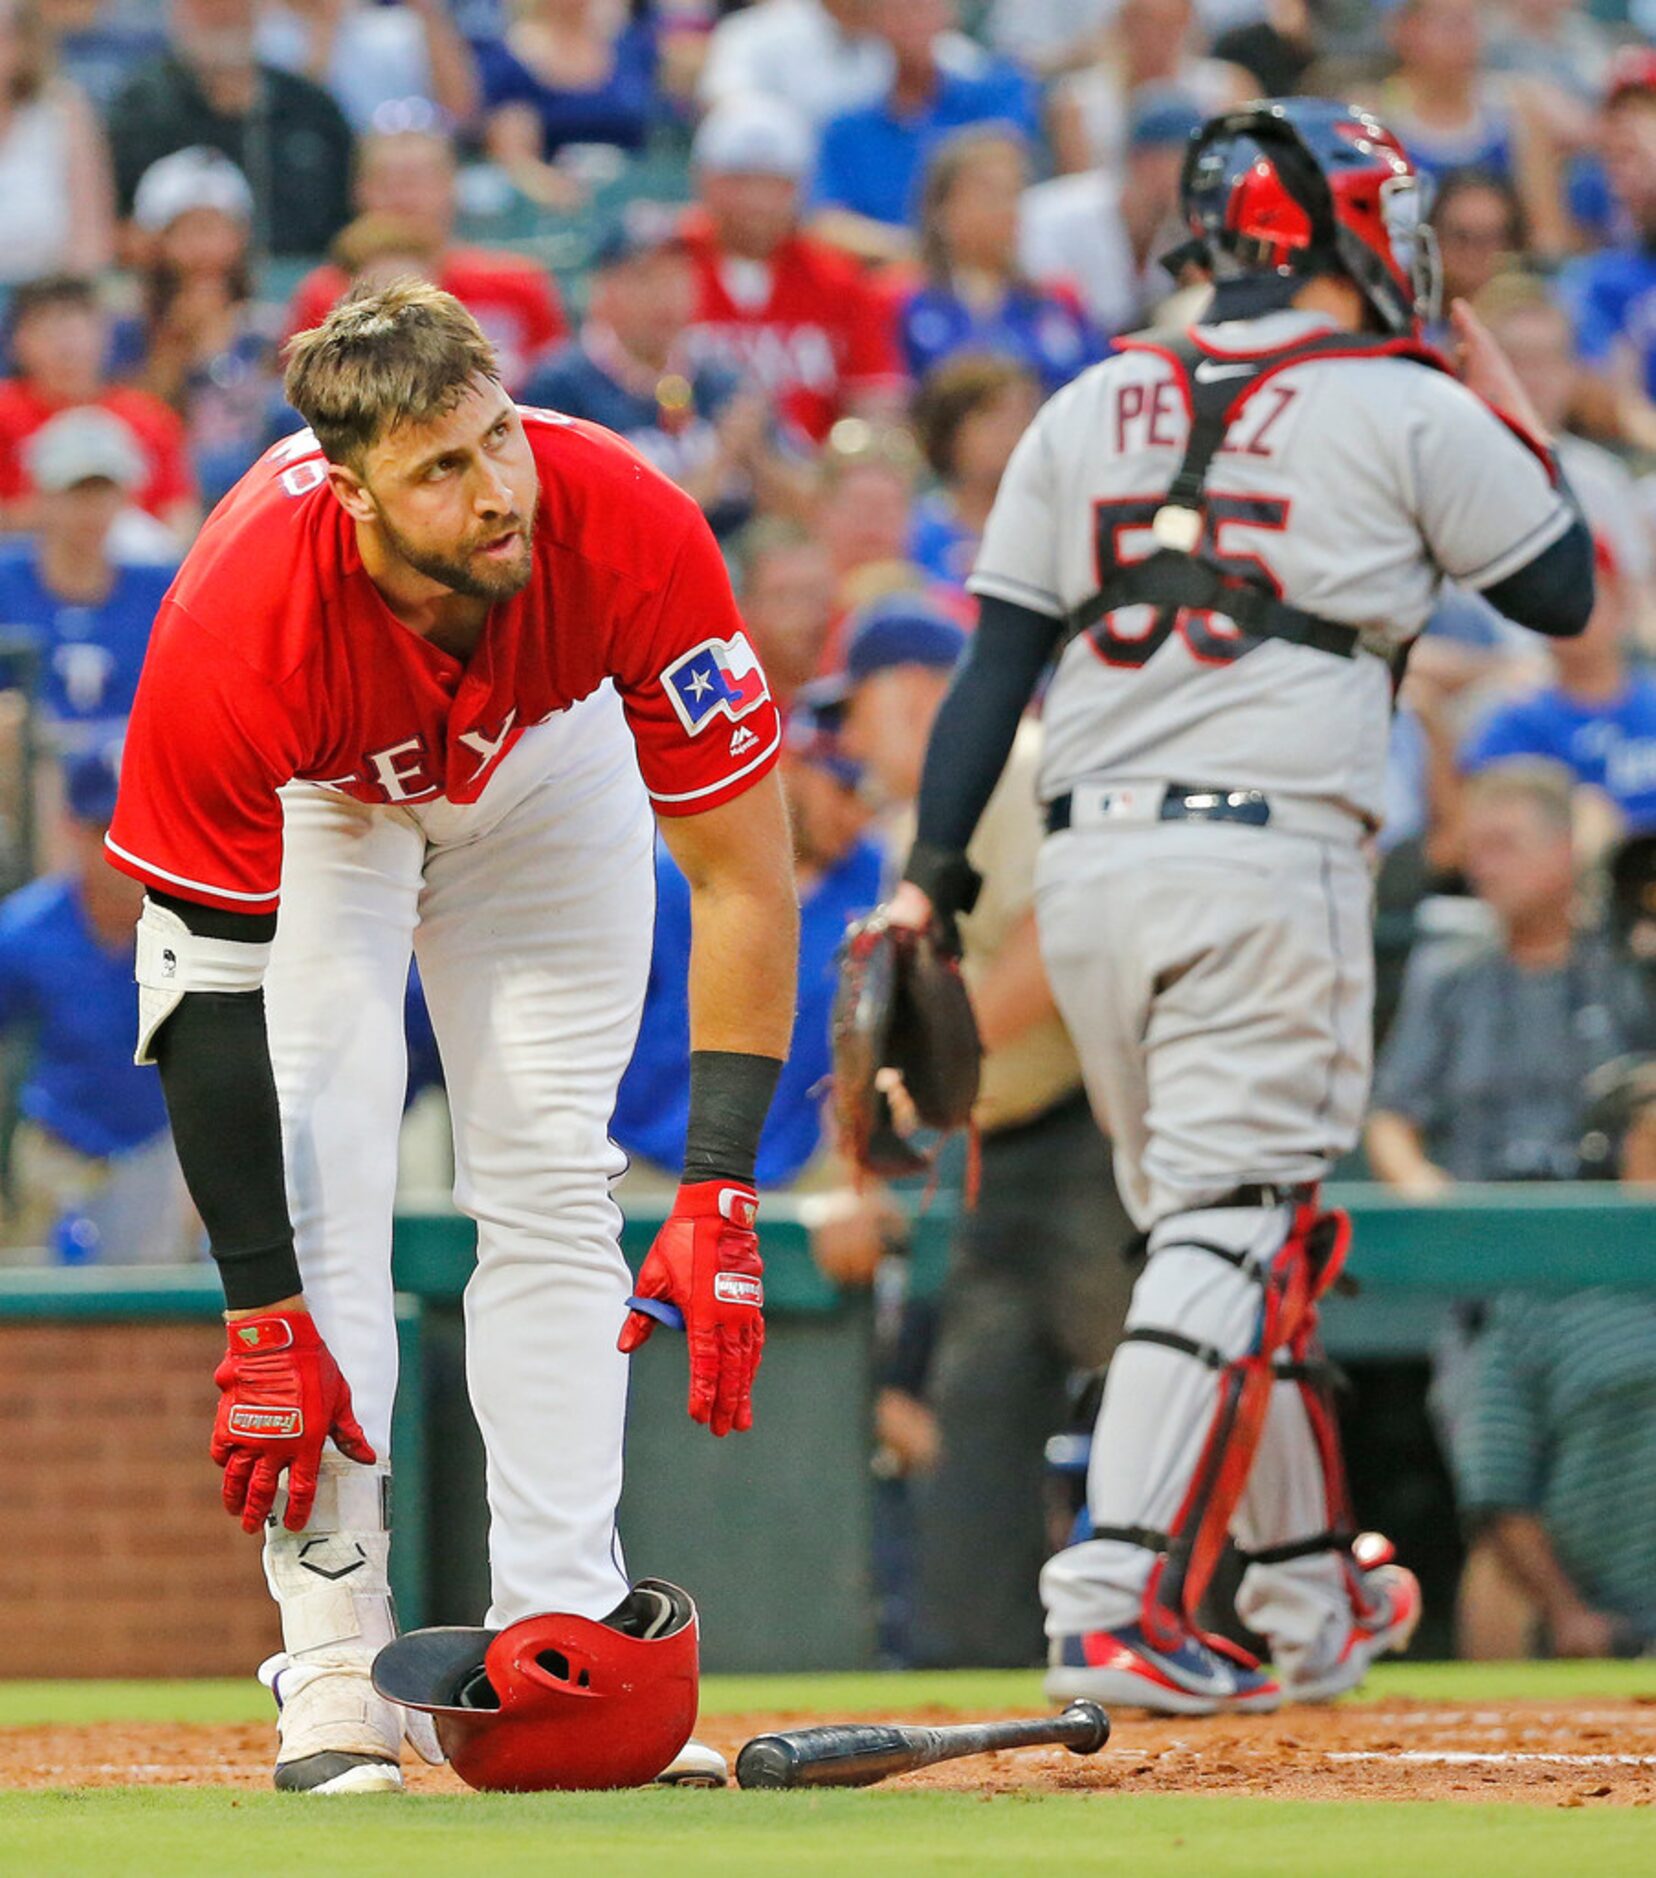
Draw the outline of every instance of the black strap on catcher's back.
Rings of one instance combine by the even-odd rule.
[[[1209,353],[1190,333],[1121,341],[1123,349],[1153,352],[1173,363],[1182,377],[1192,419],[1184,456],[1151,529],[1158,545],[1147,558],[1115,568],[1092,597],[1066,615],[1065,645],[1115,610],[1137,604],[1155,605],[1169,614],[1185,609],[1222,613],[1250,640],[1278,639],[1347,659],[1354,657],[1361,637],[1358,628],[1316,616],[1242,577],[1227,574],[1196,551],[1204,531],[1203,499],[1207,474],[1231,426],[1261,382],[1290,367],[1320,357],[1406,356],[1432,366],[1438,363],[1430,353],[1407,342],[1376,340],[1342,331],[1318,333],[1302,342],[1248,358]]]

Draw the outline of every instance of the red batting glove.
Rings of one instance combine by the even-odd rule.
[[[728,1179],[681,1184],[672,1210],[641,1268],[635,1294],[641,1300],[666,1300],[681,1313],[687,1333],[690,1371],[688,1409],[691,1419],[709,1425],[715,1437],[752,1426],[751,1388],[761,1360],[764,1339],[762,1265],[754,1224],[759,1200],[751,1185]],[[647,1341],[659,1320],[636,1308],[627,1316],[617,1346],[628,1354]]]
[[[322,1448],[329,1435],[351,1460],[370,1465],[377,1459],[353,1413],[350,1390],[307,1311],[290,1310],[228,1323],[228,1352],[213,1374],[221,1393],[211,1446],[212,1459],[224,1469],[223,1496],[226,1508],[250,1534],[260,1529],[271,1510],[282,1470],[288,1469],[288,1499],[284,1525],[295,1532],[307,1523],[315,1493]]]

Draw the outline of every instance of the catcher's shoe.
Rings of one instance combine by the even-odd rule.
[[[1424,1601],[1415,1573],[1394,1562],[1393,1546],[1376,1534],[1360,1535],[1353,1552],[1356,1567],[1350,1623],[1343,1637],[1337,1633],[1332,1645],[1322,1643],[1297,1661],[1295,1653],[1279,1649],[1273,1664],[1281,1678],[1284,1700],[1295,1703],[1327,1703],[1358,1687],[1377,1656],[1406,1649],[1420,1620]]]
[[[1198,1715],[1225,1712],[1268,1712],[1278,1707],[1284,1696],[1275,1680],[1244,1654],[1225,1655],[1193,1634],[1186,1633],[1175,1650],[1165,1651],[1152,1646],[1137,1623],[1110,1630],[1053,1638],[1044,1692],[1054,1701],[1083,1697],[1111,1706],[1142,1708],[1165,1714]]]
[[[404,1785],[399,1763],[403,1729],[403,1711],[374,1692],[367,1666],[358,1662],[296,1662],[283,1652],[261,1664],[258,1679],[271,1689],[278,1705],[279,1749],[273,1784],[280,1791],[331,1794],[385,1793],[401,1791]]]

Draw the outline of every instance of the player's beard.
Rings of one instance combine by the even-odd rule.
[[[538,513],[538,493],[525,521],[511,513],[486,532],[478,535],[456,556],[439,555],[419,548],[394,526],[376,502],[378,524],[389,546],[402,560],[418,572],[463,596],[492,604],[511,599],[528,585],[533,565],[533,536]],[[514,527],[520,532],[520,553],[506,564],[477,564],[475,550]]]

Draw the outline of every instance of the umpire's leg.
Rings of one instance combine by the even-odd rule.
[[[940,1460],[918,1494],[920,1602],[917,1638],[920,1660],[937,1665],[1023,1666],[1045,1654],[1037,1575],[1048,1550],[1043,1484],[1045,1440],[1063,1424],[1067,1377],[1074,1368],[1102,1366],[1119,1337],[1131,1280],[1119,1250],[1132,1229],[1114,1191],[1109,1152],[1079,1091],[1031,1121],[985,1137],[979,1207],[963,1219],[953,1249],[930,1395],[939,1424]]]

